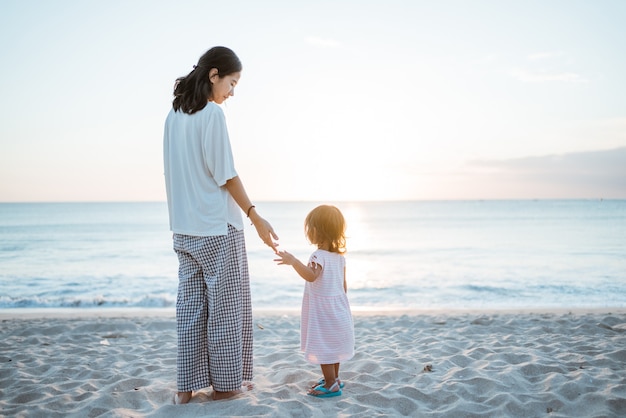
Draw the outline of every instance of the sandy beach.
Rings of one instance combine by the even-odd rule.
[[[345,384],[343,396],[322,400],[306,396],[306,388],[321,376],[318,367],[307,364],[299,350],[299,317],[297,312],[255,312],[255,389],[229,401],[210,401],[211,389],[195,394],[191,404],[179,406],[171,404],[175,389],[176,355],[175,319],[172,311],[54,310],[0,312],[0,417],[171,417],[234,416],[303,417],[345,416],[370,417],[384,416],[447,417],[617,417],[626,415],[626,311],[622,309],[598,311],[488,312],[355,312],[356,357],[342,365],[341,377]]]

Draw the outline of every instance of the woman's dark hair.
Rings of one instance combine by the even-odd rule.
[[[175,83],[174,90],[174,94],[173,107],[175,111],[181,110],[186,113],[191,114],[203,109],[206,105],[211,93],[211,84],[209,78],[209,71],[213,68],[217,69],[220,78],[242,70],[242,65],[239,59],[233,51],[225,47],[218,46],[212,48],[202,55],[194,69],[187,76],[178,78]]]

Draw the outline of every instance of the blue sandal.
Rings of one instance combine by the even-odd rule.
[[[321,385],[324,386],[325,384],[325,379],[323,378],[321,378],[317,383],[311,387],[311,389],[315,389],[316,387]],[[336,379],[339,380],[339,386],[342,390],[343,389],[345,385],[342,380]]]
[[[319,398],[323,398],[334,397],[342,395],[342,392],[337,382],[336,382],[329,388],[331,389],[326,389],[323,385],[319,385],[317,386],[307,393],[307,395],[312,396]],[[311,392],[314,391],[323,392],[320,394],[315,394]],[[332,391],[332,389],[337,386],[338,390],[334,391]]]

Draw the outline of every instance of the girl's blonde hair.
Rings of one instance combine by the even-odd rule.
[[[311,243],[316,245],[325,244],[329,246],[331,252],[336,252],[342,254],[346,253],[346,239],[345,235],[346,225],[345,219],[339,209],[331,205],[320,205],[311,211],[307,216],[304,223],[306,236]]]

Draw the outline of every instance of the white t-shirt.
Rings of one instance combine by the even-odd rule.
[[[237,176],[223,110],[215,103],[209,102],[205,108],[191,115],[185,113],[181,110],[177,111],[171,110],[166,118],[164,134],[164,172],[169,213],[170,229],[175,233],[196,236],[204,236],[227,235],[228,224],[233,225],[238,231],[243,229],[241,211],[230,194],[224,186],[228,180]]]

